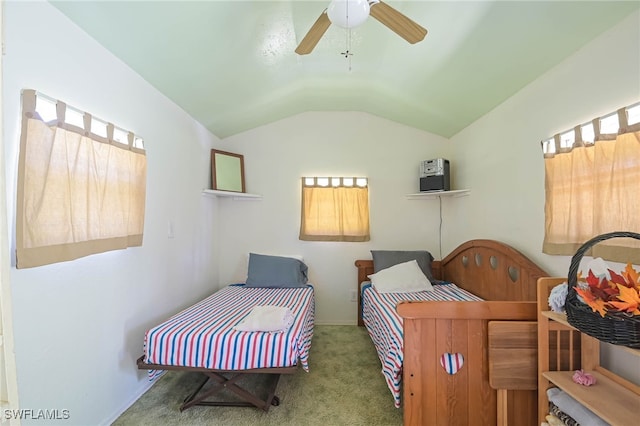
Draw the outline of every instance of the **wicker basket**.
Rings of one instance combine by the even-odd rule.
[[[622,237],[628,237],[640,240],[640,234],[629,232],[612,232],[595,237],[583,244],[572,257],[568,277],[568,292],[565,304],[568,322],[580,331],[607,343],[635,348],[640,348],[640,315],[635,315],[619,312],[607,312],[603,318],[598,312],[594,312],[589,306],[579,300],[575,288],[577,284],[577,273],[581,259],[586,251],[594,245],[607,239]]]

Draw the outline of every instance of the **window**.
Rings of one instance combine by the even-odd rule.
[[[640,185],[640,104],[636,104],[559,134],[542,142],[545,159],[545,230],[543,253],[555,255],[573,255],[584,242],[603,233],[622,231],[640,232]],[[640,245],[638,241],[629,239],[610,239],[594,245],[589,254],[614,261],[640,263]]]
[[[16,219],[16,267],[25,268],[70,260],[96,253],[142,245],[144,222],[146,183],[146,158],[141,139],[112,125],[32,90],[24,90],[23,95],[23,116],[18,174],[18,193]]]
[[[355,242],[370,241],[369,223],[368,183],[366,178],[344,177],[303,177],[302,182],[302,207],[300,239],[310,241],[348,241]]]

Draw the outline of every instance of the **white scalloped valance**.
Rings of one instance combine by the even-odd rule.
[[[144,222],[146,186],[146,156],[142,144],[142,139],[111,124],[94,118],[91,114],[82,113],[60,101],[53,102],[56,117],[46,120],[42,117],[51,112],[51,99],[32,90],[24,90],[22,95],[23,108],[18,175],[16,224],[16,268],[24,268],[71,260],[96,253],[142,245]]]

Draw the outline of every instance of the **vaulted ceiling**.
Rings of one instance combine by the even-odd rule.
[[[363,111],[449,138],[640,7],[640,1],[424,1],[390,0],[385,2],[427,29],[428,33],[424,40],[412,46],[372,17],[360,26],[349,31],[332,24],[314,50],[308,55],[298,55],[293,51],[330,1],[145,1],[50,1],[53,5],[151,84],[218,136],[222,138],[306,111]],[[344,57],[349,42],[352,55]]]

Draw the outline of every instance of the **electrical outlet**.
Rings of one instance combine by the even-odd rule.
[[[175,237],[174,230],[174,225],[172,220],[169,220],[167,226],[167,236],[169,239],[173,239]]]
[[[356,290],[352,290],[351,293],[351,302],[356,302],[357,300],[357,294]]]

